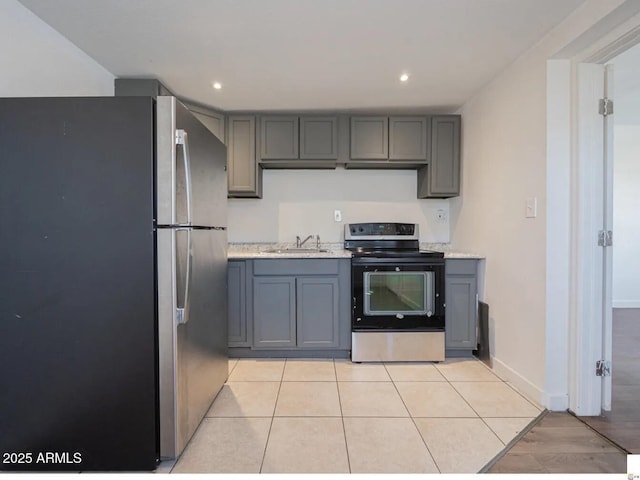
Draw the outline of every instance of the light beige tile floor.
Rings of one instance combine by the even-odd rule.
[[[531,402],[494,374],[482,363],[473,358],[448,360],[439,364],[423,363],[389,363],[355,364],[343,359],[249,359],[231,360],[229,380],[217,397],[199,428],[172,471],[182,473],[459,473],[478,472],[541,412],[541,408]]]

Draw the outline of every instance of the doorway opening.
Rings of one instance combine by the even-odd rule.
[[[636,247],[640,242],[640,223],[638,219],[640,211],[640,130],[640,71],[637,67],[640,63],[640,44],[637,44],[606,63],[613,67],[614,98],[613,123],[612,188],[604,202],[612,201],[613,225],[612,260],[612,274],[605,280],[611,284],[611,311],[604,314],[611,319],[611,402],[603,401],[604,408],[600,415],[579,417],[587,424],[631,453],[640,454],[640,405],[637,400],[640,396],[640,290],[638,283],[640,276],[640,257],[636,252]]]

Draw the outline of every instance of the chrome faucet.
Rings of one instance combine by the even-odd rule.
[[[302,245],[310,239],[313,238],[313,235],[310,235],[301,241],[301,238],[298,236],[296,236],[296,247],[298,248],[302,247]]]

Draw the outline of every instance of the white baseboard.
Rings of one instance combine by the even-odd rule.
[[[613,308],[640,308],[640,300],[613,300],[612,302]]]
[[[519,392],[537,405],[543,405],[547,409],[546,400],[543,396],[544,392],[538,387],[514,370],[496,358],[492,356],[492,365],[494,373],[504,380],[512,384]]]
[[[566,411],[569,407],[569,399],[568,394],[550,394],[546,392],[543,395],[543,406],[551,411]]]

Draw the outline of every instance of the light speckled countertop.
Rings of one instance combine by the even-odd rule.
[[[230,243],[228,250],[228,259],[235,259],[278,258],[351,258],[351,252],[343,248],[343,243],[322,243],[320,248],[327,251],[292,252],[285,249],[295,247],[295,245],[290,243]],[[472,253],[451,251],[448,244],[438,244],[420,243],[420,249],[441,251],[445,253],[445,258],[456,259],[482,259],[486,257]],[[281,250],[276,253],[269,250]]]

